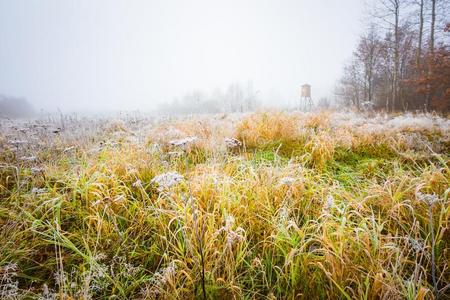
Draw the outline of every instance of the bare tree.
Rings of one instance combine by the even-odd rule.
[[[436,6],[437,0],[431,0],[431,16],[430,33],[430,37],[429,48],[432,55],[434,53],[435,45],[435,32],[436,14]]]
[[[362,95],[364,92],[364,77],[362,69],[363,69],[361,62],[356,56],[354,59],[347,63],[344,67],[344,73],[343,77],[340,81],[337,93],[341,98],[343,104],[352,106],[359,110],[361,106],[362,99]]]
[[[424,0],[419,0],[418,4],[419,6],[419,28],[418,39],[416,57],[416,62],[417,68],[419,65],[421,60],[422,50],[423,33],[424,25]]]
[[[399,77],[400,55],[400,35],[399,37],[400,21],[402,4],[406,2],[405,0],[378,0],[379,6],[375,8],[374,15],[377,18],[382,20],[389,25],[389,31],[393,31],[393,46],[392,44],[393,52],[393,75],[392,82],[393,86],[391,100],[391,105],[387,108],[390,110],[394,110],[398,104],[399,88]]]
[[[363,66],[364,80],[364,101],[373,102],[373,96],[374,74],[376,66],[378,62],[379,44],[379,38],[376,31],[374,24],[371,24],[369,31],[366,35],[362,36],[357,49],[356,56],[361,62]]]

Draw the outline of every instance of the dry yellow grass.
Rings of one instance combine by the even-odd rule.
[[[448,297],[450,279],[449,120],[419,115],[421,125],[410,125],[414,118],[373,119],[336,113],[307,114],[299,113],[266,112],[249,115],[165,120],[153,125],[145,121],[138,123],[125,120],[115,123],[94,121],[90,124],[74,124],[56,138],[50,133],[36,133],[32,130],[24,136],[13,128],[0,134],[0,298],[59,299],[193,299],[206,297],[210,299],[432,299]],[[244,145],[230,148],[224,138],[237,138]],[[17,142],[39,134],[39,142]],[[196,136],[177,144],[170,141]],[[90,128],[78,134],[83,125]]]

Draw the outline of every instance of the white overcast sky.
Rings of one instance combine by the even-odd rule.
[[[58,107],[64,111],[80,110],[151,109],[158,103],[169,101],[195,89],[208,91],[218,87],[224,90],[230,83],[251,81],[263,100],[283,103],[296,101],[301,83],[312,84],[313,98],[330,95],[342,69],[342,64],[350,57],[361,29],[364,0],[129,0],[0,0],[0,94],[26,97],[37,108],[54,109]]]

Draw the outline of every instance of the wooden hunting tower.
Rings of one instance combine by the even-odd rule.
[[[313,105],[311,95],[311,85],[307,84],[305,84],[301,86],[300,106],[301,109],[307,110],[311,109]]]

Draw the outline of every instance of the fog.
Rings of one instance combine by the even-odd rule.
[[[223,1],[200,0],[190,1],[132,1],[92,0],[72,1],[48,0],[0,0],[0,94],[26,98],[37,109],[71,111],[151,110],[193,91],[213,92],[218,89],[225,90],[232,83],[252,84],[259,101],[269,106],[294,104],[299,97],[300,86],[304,83],[312,84],[313,100],[332,95],[335,84],[341,74],[343,63],[350,57],[361,29],[363,0],[323,0],[263,1],[259,0]]]

